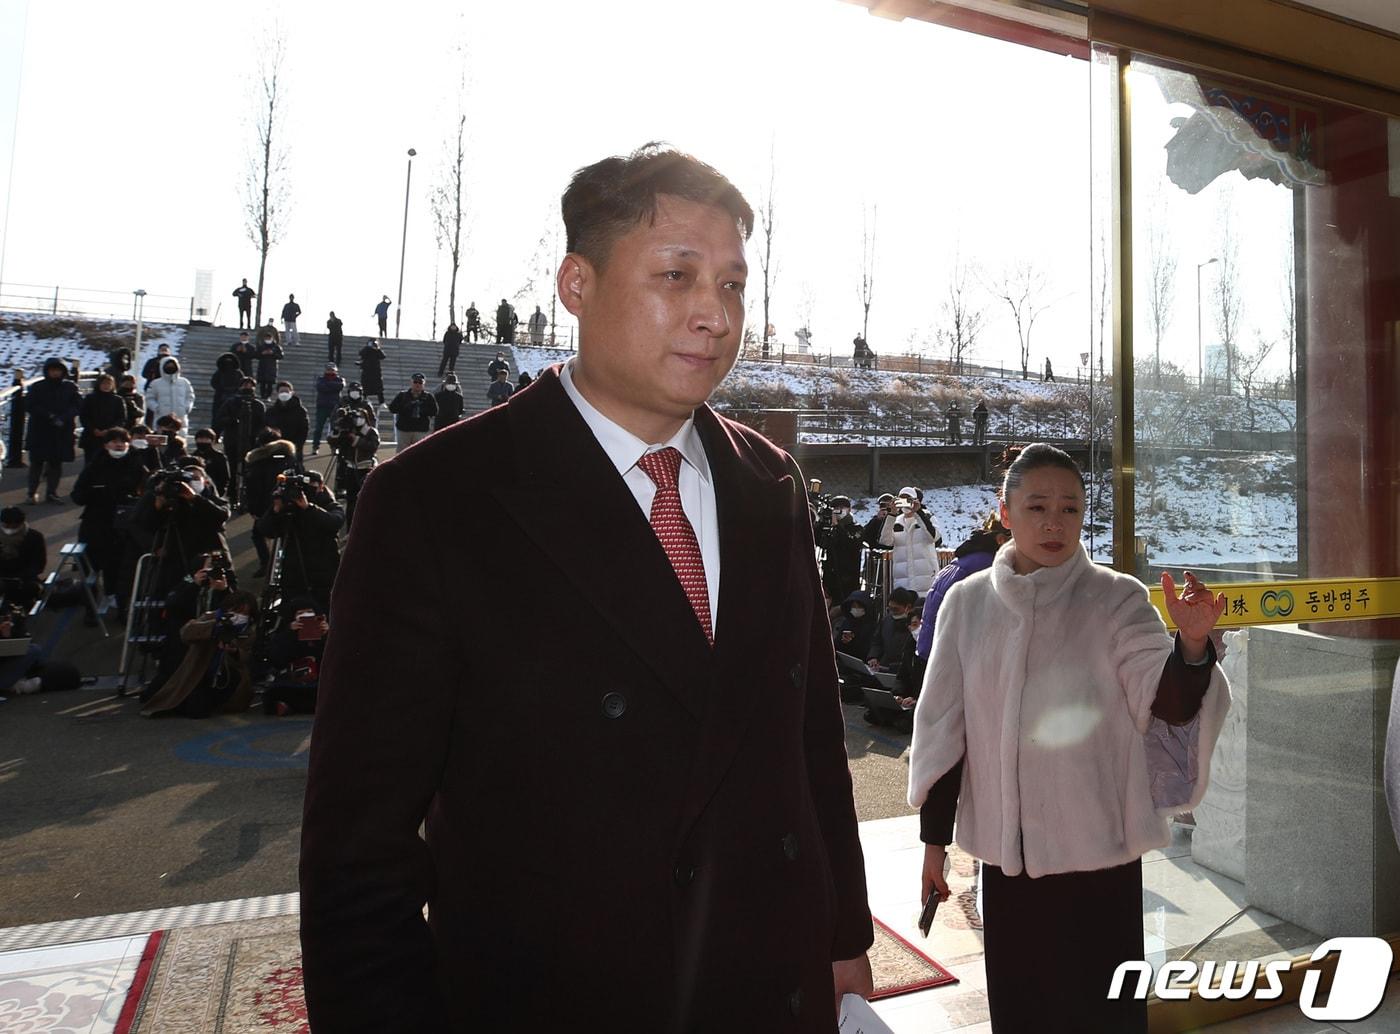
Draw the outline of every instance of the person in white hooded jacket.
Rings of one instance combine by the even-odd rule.
[[[1226,604],[1187,572],[1181,598],[1170,575],[1162,577],[1167,609],[1179,632],[1174,642],[1140,581],[1091,562],[1081,543],[1085,496],[1082,475],[1068,454],[1038,443],[1013,458],[1002,486],[1001,522],[1013,535],[988,568],[957,583],[944,598],[916,711],[910,761],[909,804],[921,808],[921,839],[925,845],[921,898],[949,896],[943,869],[956,815],[956,843],[981,862],[987,998],[994,1032],[1147,1034],[1147,1004],[1129,992],[1113,1000],[1107,995],[1119,964],[1144,959],[1142,854],[1170,843],[1169,816],[1195,808],[1205,794],[1211,754],[1230,705],[1229,689],[1209,637]]]
[[[191,382],[181,375],[179,361],[171,355],[162,361],[159,376],[147,386],[146,401],[148,410],[153,412],[155,421],[166,415],[178,416],[187,426],[195,401],[195,393]]]
[[[879,543],[891,549],[892,577],[891,587],[910,588],[921,596],[926,595],[940,567],[937,550],[942,544],[941,535],[927,510],[922,507],[922,493],[912,486],[900,489],[897,511],[886,518],[880,532]]]

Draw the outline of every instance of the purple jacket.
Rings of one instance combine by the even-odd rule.
[[[977,531],[969,540],[959,547],[953,561],[937,573],[926,596],[915,651],[918,657],[925,660],[930,656],[937,614],[944,598],[953,585],[972,574],[990,567],[998,547],[994,537]]]

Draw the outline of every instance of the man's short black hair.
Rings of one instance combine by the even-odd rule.
[[[736,187],[716,169],[692,156],[657,142],[650,142],[625,157],[611,156],[577,171],[562,198],[561,207],[566,230],[566,250],[583,256],[600,270],[607,261],[614,241],[640,224],[655,222],[658,195],[667,195],[722,208],[733,217],[745,241],[750,237],[754,224],[753,210]]]

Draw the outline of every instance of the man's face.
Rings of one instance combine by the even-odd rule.
[[[412,394],[417,395],[421,394],[424,389],[424,382],[414,381],[411,385],[411,389]]]
[[[560,271],[560,290],[567,309],[579,318],[581,331],[576,374],[615,417],[631,413],[644,422],[684,420],[713,393],[735,363],[742,336],[746,267],[743,242],[734,219],[721,208],[663,195],[659,197],[654,225],[642,223],[615,241],[602,271],[581,257],[569,255]]]

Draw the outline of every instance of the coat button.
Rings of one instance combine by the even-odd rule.
[[[792,666],[789,673],[790,679],[795,688],[801,688],[803,676],[803,668],[800,663]]]
[[[802,992],[799,988],[788,995],[788,1003],[791,1014],[795,1017],[800,1016],[802,1005]]]
[[[625,712],[627,708],[627,701],[624,695],[616,691],[605,694],[601,702],[601,709],[604,716],[610,719],[620,718]]]
[[[781,842],[783,854],[786,859],[791,862],[797,860],[798,854],[798,839],[796,833],[789,833],[784,835]]]
[[[674,883],[679,888],[685,888],[693,881],[695,874],[694,866],[684,863],[680,863],[675,868],[673,874]]]

